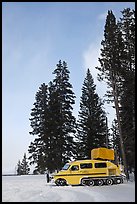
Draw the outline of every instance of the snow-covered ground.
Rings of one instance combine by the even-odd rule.
[[[43,175],[25,175],[23,176],[2,176],[2,202],[135,202],[135,182],[133,181],[126,182],[125,180],[123,184],[108,186],[63,186],[56,186],[53,182],[51,183],[47,183],[46,181],[46,177]]]

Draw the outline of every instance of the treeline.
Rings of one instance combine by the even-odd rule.
[[[111,131],[107,126],[106,119],[106,114],[103,107],[104,103],[96,92],[96,86],[90,70],[88,68],[81,90],[80,105],[78,115],[78,120],[73,114],[73,107],[76,97],[73,91],[73,87],[69,80],[70,73],[66,62],[60,60],[53,71],[54,79],[47,84],[43,83],[41,85],[36,93],[34,105],[31,111],[30,124],[32,131],[29,133],[34,136],[34,140],[30,144],[28,149],[30,164],[35,164],[35,173],[43,173],[47,170],[51,172],[61,169],[64,164],[74,159],[90,158],[90,150],[97,147],[107,147],[114,148],[117,154],[119,161],[124,165],[126,169],[132,171],[135,167],[135,11],[128,8],[122,11],[122,17],[117,21],[112,11],[109,9],[106,19],[104,31],[104,38],[101,42],[101,57],[99,58],[100,66],[95,68],[101,72],[98,76],[98,80],[104,80],[107,84],[108,89],[105,98],[107,102],[112,104],[116,111],[116,117],[112,123],[112,127]]]

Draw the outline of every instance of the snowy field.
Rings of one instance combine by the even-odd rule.
[[[135,202],[135,182],[131,181],[127,182],[125,180],[123,184],[108,186],[63,186],[56,186],[53,182],[51,183],[46,183],[46,177],[43,175],[25,175],[23,176],[2,176],[2,202]]]

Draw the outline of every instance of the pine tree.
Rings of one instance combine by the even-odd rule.
[[[96,92],[96,86],[94,85],[94,81],[91,74],[89,69],[88,68],[87,72],[82,88],[82,95],[80,101],[80,109],[78,117],[77,126],[78,132],[77,136],[78,144],[78,158],[91,158],[91,150],[94,148],[106,146],[106,128],[107,130],[106,123],[106,118],[105,113],[103,109],[103,104],[101,100]]]
[[[59,117],[60,109],[60,103],[58,93],[56,90],[56,86],[54,85],[52,81],[50,81],[49,86],[49,91],[48,106],[49,110],[48,115],[49,120],[48,121],[48,132],[49,136],[50,152],[51,152],[48,158],[48,169],[51,171],[58,170],[62,167],[60,159],[60,145],[64,145],[62,144],[61,144],[60,129]]]
[[[31,154],[29,158],[31,160],[30,164],[36,164],[36,171],[40,173],[44,173],[47,169],[51,172],[60,169],[66,162],[71,160],[74,155],[75,147],[74,138],[73,134],[75,133],[75,118],[72,114],[72,110],[73,110],[72,106],[75,102],[74,100],[75,96],[72,90],[72,86],[69,81],[69,71],[66,62],[61,63],[61,59],[53,73],[56,75],[53,81],[50,81],[48,85],[46,85],[43,83],[36,94],[36,101],[34,104],[35,107],[32,109],[30,121],[31,121],[31,126],[33,129],[33,131],[29,133],[38,137],[34,139],[34,141],[30,144],[28,152]]]
[[[29,174],[30,170],[28,162],[26,155],[26,153],[24,153],[22,161],[19,160],[17,164],[17,175],[25,175]]]
[[[25,152],[21,163],[21,173],[22,175],[26,175],[29,174],[30,170],[29,165],[27,159],[26,154]]]
[[[124,139],[125,149],[127,160],[127,165],[130,172],[132,168],[135,168],[135,11],[129,8],[122,10],[122,15],[123,15],[119,22],[119,26],[122,32],[122,36],[124,43],[124,58],[122,61],[123,70],[119,73],[122,77],[123,78],[122,89],[122,93],[120,103],[121,101],[121,112],[120,110],[122,125],[121,127],[122,129]]]
[[[22,173],[22,168],[20,160],[19,160],[17,164],[17,175],[21,175]]]
[[[49,113],[48,104],[48,86],[43,83],[39,88],[39,90],[37,91],[35,99],[36,101],[34,104],[34,108],[32,109],[30,121],[32,123],[30,124],[33,130],[30,133],[30,134],[35,136],[36,137],[33,142],[30,143],[28,151],[30,154],[30,158],[29,156],[30,162],[30,164],[36,164],[36,170],[41,173],[44,173],[45,170],[48,166],[48,161],[51,153],[50,150],[50,145],[49,140],[50,136],[48,130],[48,111]]]
[[[109,89],[111,90],[107,92],[108,101],[114,102],[116,113],[117,120],[118,124],[118,128],[119,132],[121,149],[122,153],[122,157],[125,169],[125,172],[128,178],[127,171],[127,165],[125,153],[125,147],[123,141],[123,137],[121,125],[120,110],[120,103],[122,83],[123,79],[121,75],[119,74],[122,70],[123,68],[122,64],[124,57],[124,43],[122,37],[122,33],[117,24],[116,19],[112,11],[108,11],[108,15],[107,15],[104,33],[104,39],[101,43],[103,47],[101,50],[101,58],[99,58],[99,60],[101,67],[95,67],[101,72],[99,75],[99,80],[105,80],[107,84]]]
[[[52,93],[52,97],[50,101],[50,105],[51,103],[52,107],[54,102],[54,117],[56,116],[55,126],[54,130],[55,129],[56,145],[54,150],[55,150],[58,163],[58,169],[60,169],[65,163],[69,161],[74,157],[75,151],[74,133],[76,132],[75,127],[75,118],[72,114],[73,107],[72,106],[75,102],[75,96],[72,90],[73,87],[69,81],[69,75],[70,73],[68,69],[67,64],[65,61],[61,62],[61,59],[57,65],[57,67],[54,71],[53,74],[55,74],[55,77],[52,84],[52,89],[53,89]]]

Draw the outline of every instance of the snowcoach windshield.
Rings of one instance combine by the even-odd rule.
[[[65,164],[62,169],[63,170],[67,170],[70,166],[70,164]]]

